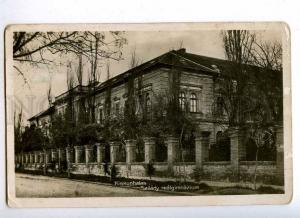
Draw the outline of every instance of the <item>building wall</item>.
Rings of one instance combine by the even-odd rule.
[[[141,75],[141,83],[142,93],[146,93],[147,92],[149,93],[151,97],[151,102],[155,99],[154,95],[158,95],[164,93],[165,93],[168,88],[168,70],[163,68],[153,70],[145,74]],[[127,85],[128,84],[124,83],[122,84],[112,88],[111,91],[111,112],[114,114],[116,110],[116,103],[118,102],[120,105],[120,113],[122,113],[124,108],[125,102],[127,98]],[[98,105],[98,107],[96,111],[96,113],[99,113],[99,108],[103,107],[104,105],[106,95],[105,90],[104,91],[96,95],[96,105]],[[134,84],[136,93],[137,92],[139,87],[139,79],[135,77]],[[137,108],[138,111],[141,108]],[[97,118],[97,114],[96,115]]]
[[[195,93],[197,96],[197,112],[193,113],[192,114],[199,123],[200,129],[204,131],[208,131],[212,132],[211,136],[211,140],[214,141],[215,135],[219,126],[214,124],[212,114],[212,107],[214,96],[214,81],[212,76],[205,75],[200,73],[182,72],[180,82],[180,90],[186,93],[187,104],[189,107],[190,101],[190,94]],[[142,93],[149,93],[153,104],[156,99],[156,96],[160,95],[167,96],[169,90],[170,78],[169,74],[171,69],[163,68],[159,68],[146,73],[140,76],[141,80]],[[112,88],[111,93],[111,112],[115,114],[116,108],[116,103],[119,102],[120,111],[122,114],[125,105],[127,90],[127,84],[125,83]],[[99,117],[99,112],[101,107],[104,107],[105,98],[106,94],[104,89],[104,91],[96,95],[96,118]],[[134,82],[135,84],[135,90],[137,91],[139,87],[138,82],[139,78],[136,78]],[[136,109],[139,110],[140,108]]]
[[[193,115],[198,119],[212,119],[211,112],[214,94],[214,84],[213,77],[204,74],[187,72],[182,72],[181,77],[181,88],[186,94],[188,102],[189,104],[191,94],[193,93],[197,95],[197,112]]]

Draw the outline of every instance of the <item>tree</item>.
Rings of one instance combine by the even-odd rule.
[[[244,125],[248,118],[246,115],[254,108],[252,101],[258,100],[257,96],[248,94],[250,90],[257,89],[261,91],[266,95],[269,102],[265,109],[269,110],[270,108],[278,112],[274,112],[274,116],[279,116],[278,114],[281,109],[280,108],[274,109],[280,105],[275,104],[280,98],[282,89],[281,85],[282,80],[280,72],[271,71],[281,69],[281,45],[277,42],[258,42],[256,35],[245,30],[229,30],[223,33],[222,31],[224,48],[227,59],[234,63],[228,71],[225,76],[221,76],[218,80],[218,93],[220,94],[222,101],[220,102],[228,118],[229,126],[239,126]],[[217,100],[216,98],[214,105],[218,104]]]
[[[15,110],[14,115],[14,138],[15,148],[15,152],[18,153],[21,151],[22,151],[22,133],[23,135],[22,126],[22,108],[21,110],[17,115]]]
[[[254,171],[253,176],[254,189],[256,190],[257,176],[258,159],[260,150],[264,147],[267,146],[271,147],[274,146],[275,140],[275,134],[271,126],[265,125],[262,123],[255,123],[250,129],[249,137],[254,141],[256,146],[255,157],[255,167]]]
[[[246,138],[253,140],[256,146],[255,153],[254,187],[256,188],[257,163],[260,150],[272,142],[275,138],[274,133],[271,129],[275,123],[282,120],[282,69],[281,65],[282,49],[281,45],[277,42],[258,42],[255,34],[244,30],[230,30],[222,33],[223,37],[224,48],[227,58],[234,63],[230,73],[227,72],[227,75],[219,78],[219,87],[218,91],[222,98],[222,106],[227,114],[229,127],[235,126],[244,128],[246,134]]]
[[[252,64],[259,66],[265,69],[275,70],[278,71],[282,71],[282,45],[281,43],[277,41],[273,42],[260,41],[260,42],[255,41],[254,43],[255,49],[252,50],[251,55],[252,60]]]
[[[139,104],[142,108],[143,106],[142,98],[140,97],[142,94],[141,79],[139,79],[139,83],[138,92],[136,92],[135,83],[135,79],[137,78],[135,68],[139,65],[140,61],[137,57],[135,50],[131,53],[131,57],[129,65],[132,70],[132,71],[128,77],[127,86],[127,100],[125,104],[124,115],[124,131],[127,138],[128,139],[136,139],[138,136],[138,128],[139,122],[138,113],[143,112],[136,109]]]
[[[78,108],[77,115],[78,113],[77,125],[84,124],[88,123],[88,120],[86,112],[85,99],[85,94],[83,93],[84,89],[83,84],[83,69],[82,54],[79,54],[78,57],[78,62],[79,60],[78,66],[76,71],[76,75],[78,86],[79,92],[80,94],[78,102]]]
[[[68,139],[67,128],[66,123],[63,116],[59,114],[57,114],[52,118],[50,127],[49,132],[50,134],[51,144],[56,146],[59,147],[66,147],[68,144]]]
[[[52,93],[51,80],[50,80],[47,92],[46,95],[47,93],[48,106],[51,107],[52,105]]]
[[[223,43],[225,52],[227,59],[235,63],[231,72],[227,74],[227,78],[222,78],[218,80],[220,89],[219,91],[221,95],[223,100],[222,104],[228,116],[229,125],[232,126],[241,125],[244,121],[243,112],[244,108],[243,108],[246,99],[244,99],[243,94],[246,86],[249,81],[249,77],[247,73],[247,65],[249,62],[251,57],[251,53],[255,39],[255,35],[245,30],[230,30],[222,32],[223,38]]]
[[[89,58],[96,56],[106,58],[111,58],[117,60],[121,58],[120,48],[122,48],[123,44],[126,43],[126,39],[123,36],[123,32],[116,31],[104,32],[96,32],[86,31],[82,32],[75,31],[71,32],[15,32],[13,36],[13,57],[14,61],[25,62],[29,62],[38,64],[43,63],[47,63],[47,59],[44,58],[44,52],[48,50],[51,54],[62,53],[70,53],[81,54]],[[92,48],[92,51],[91,50],[90,43],[94,43],[96,39],[99,42],[96,44],[101,44],[102,48]],[[112,39],[109,41],[105,41],[105,38],[109,33]],[[39,57],[34,56],[38,53]],[[91,55],[91,51],[94,54]]]
[[[66,109],[64,114],[64,118],[66,126],[67,138],[67,144],[70,145],[74,145],[75,141],[76,133],[75,129],[76,121],[74,107],[74,89],[73,91],[74,85],[74,76],[72,72],[71,71],[71,63],[68,64],[67,77],[67,81],[68,93],[67,100],[66,98],[67,104]]]
[[[22,151],[31,151],[44,149],[49,147],[49,138],[46,136],[44,134],[41,129],[33,125],[29,127],[25,127],[25,130],[22,135]]]
[[[126,42],[122,32],[117,31],[101,32],[84,31],[82,32],[75,31],[71,32],[14,32],[13,39],[13,60],[17,63],[29,63],[35,66],[42,64],[52,64],[56,61],[52,58],[55,54],[62,55],[69,54],[82,55],[90,60],[94,60],[103,58],[108,59],[120,60],[122,55],[121,49]],[[26,78],[19,65],[14,64],[14,67],[27,83]],[[98,45],[91,47],[91,44]]]

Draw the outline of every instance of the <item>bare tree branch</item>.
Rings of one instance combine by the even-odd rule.
[[[31,89],[29,84],[24,74],[18,67],[14,65],[13,67],[18,71],[18,74],[22,76],[24,83],[29,87],[27,88]]]

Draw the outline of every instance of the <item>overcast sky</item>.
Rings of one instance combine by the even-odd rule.
[[[225,57],[224,50],[222,46],[222,38],[219,31],[193,31],[189,32],[185,31],[163,32],[161,31],[149,32],[141,32],[131,31],[124,34],[128,42],[122,49],[123,56],[123,60],[117,61],[110,61],[111,74],[114,76],[123,72],[129,69],[130,55],[135,50],[138,57],[144,62],[156,57],[172,49],[178,49],[182,42],[182,47],[186,48],[187,52],[196,54],[224,59]],[[24,119],[25,120],[48,107],[46,94],[51,79],[52,93],[54,97],[67,90],[66,81],[67,63],[72,60],[75,69],[78,64],[78,59],[71,55],[67,55],[62,58],[57,56],[51,57],[56,64],[44,66],[44,65],[34,66],[16,63],[24,73],[30,87],[24,83],[24,79],[15,72],[15,82],[14,90],[18,105],[23,104]],[[265,40],[280,40],[281,36],[279,32],[272,32],[259,32],[259,37]],[[104,66],[98,68],[102,82],[106,77],[106,71]],[[84,63],[84,74],[89,68],[88,63]]]

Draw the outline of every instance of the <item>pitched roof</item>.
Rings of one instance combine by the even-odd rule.
[[[218,75],[219,71],[211,66],[206,66],[202,64],[199,60],[194,60],[184,56],[183,53],[185,53],[185,49],[181,49],[176,51],[172,50],[161,55],[142,64],[126,71],[102,83],[98,86],[98,91],[102,90],[106,88],[108,84],[114,84],[124,80],[134,73],[137,74],[141,72],[144,72],[145,70],[155,66],[160,65],[168,67],[172,67],[173,66],[191,70],[194,70],[198,72],[201,71],[202,73],[206,73],[212,75]]]
[[[231,61],[210,57],[189,53],[188,54],[184,48],[177,50],[172,50],[163,54],[140,65],[134,68],[128,70],[102,83],[97,87],[97,91],[100,92],[104,89],[109,85],[120,83],[134,73],[137,74],[155,66],[160,65],[168,67],[172,67],[173,66],[185,69],[192,70],[199,73],[213,75],[217,76],[220,75],[225,76],[235,77],[238,72],[236,72],[237,63]],[[282,76],[282,72],[279,72],[270,70],[267,76],[265,69],[252,65],[243,65],[251,69],[251,74],[247,74],[251,77],[262,77],[266,78],[270,77],[280,81],[280,77]]]
[[[237,63],[227,60],[210,57],[194,54],[185,52],[175,51],[177,53],[182,57],[200,64],[209,68],[219,69],[221,75],[223,76],[227,76],[234,77],[238,73],[240,73],[236,71],[237,65]],[[248,69],[249,69],[247,73],[250,76],[262,78],[266,78],[266,77],[270,79],[270,77],[274,79],[278,79],[282,76],[282,72],[277,71],[273,70],[267,70],[263,68],[253,65],[248,64],[244,64],[243,66]]]
[[[53,113],[54,111],[54,106],[51,107],[50,107],[47,109],[42,111],[28,119],[28,121],[31,121],[39,117],[42,117]]]

